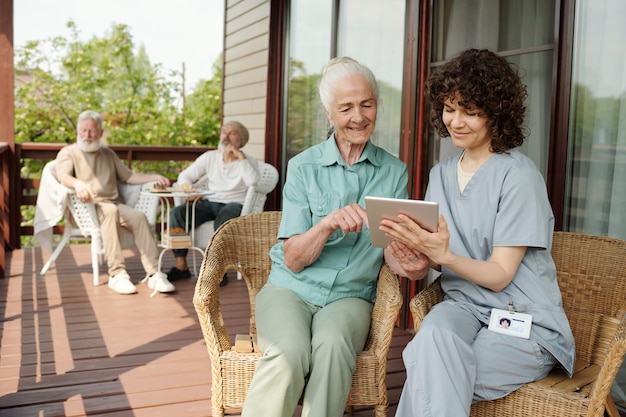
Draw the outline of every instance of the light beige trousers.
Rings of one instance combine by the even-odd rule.
[[[125,205],[105,202],[99,202],[96,206],[102,237],[105,257],[107,261],[109,275],[113,276],[126,269],[126,263],[122,251],[121,235],[123,227],[133,234],[136,245],[140,252],[142,265],[147,274],[151,275],[157,272],[159,251],[155,239],[152,227],[150,226],[144,213]]]

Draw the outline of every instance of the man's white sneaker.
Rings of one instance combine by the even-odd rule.
[[[153,290],[152,296],[157,292],[166,293],[175,292],[175,287],[172,283],[168,281],[166,274],[160,271],[158,271],[148,278],[148,287]]]
[[[108,287],[120,294],[133,294],[137,292],[135,285],[130,281],[130,277],[126,271],[123,271],[108,279]]]

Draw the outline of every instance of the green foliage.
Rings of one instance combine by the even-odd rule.
[[[15,142],[74,143],[76,136],[76,119],[83,110],[92,109],[102,113],[105,123],[104,138],[108,144],[167,146],[217,146],[220,129],[221,87],[221,57],[215,63],[209,79],[199,81],[190,95],[183,91],[183,73],[151,64],[143,47],[135,48],[128,26],[121,24],[112,25],[110,32],[101,37],[94,37],[87,41],[80,40],[80,33],[74,22],[68,21],[69,36],[30,41],[15,53],[16,90],[15,95]],[[140,172],[158,172],[173,179],[190,162],[162,161],[140,161],[133,165],[133,169]],[[39,178],[45,161],[22,160],[21,178]],[[34,207],[22,208],[22,225],[32,225]],[[32,237],[23,236],[22,245],[32,245]],[[181,107],[179,97],[186,97]]]
[[[189,108],[177,106],[178,97],[184,96],[181,82],[182,74],[171,70],[166,76],[160,65],[152,65],[143,48],[135,49],[129,29],[125,24],[113,24],[111,31],[104,36],[81,42],[76,25],[71,21],[66,24],[70,34],[68,38],[58,37],[30,42],[16,52],[15,68],[18,79],[16,95],[15,112],[15,142],[37,142],[74,143],[76,118],[82,110],[91,109],[101,112],[105,120],[105,136],[108,144],[149,145],[210,145],[219,134],[221,81],[221,72],[213,75],[209,81],[201,80],[195,90],[187,99]]]
[[[220,83],[214,79],[210,80],[201,80],[197,85],[195,90],[187,99],[185,109],[185,127],[190,145],[197,146],[209,146],[216,147],[219,142],[220,130],[219,119],[210,115],[219,115],[221,103],[220,94],[221,90]]]
[[[317,88],[321,74],[316,73],[308,74],[302,62],[292,59],[289,64],[288,86],[287,117],[287,133],[288,159],[312,146],[325,140],[328,128],[326,119],[319,99]]]
[[[222,62],[222,57],[219,56],[213,66],[212,71],[213,75],[211,79],[199,81],[191,94],[187,96],[183,108],[184,132],[185,144],[193,146],[201,146],[218,147],[221,126],[220,125],[221,104]]]

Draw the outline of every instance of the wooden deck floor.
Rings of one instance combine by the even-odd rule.
[[[89,416],[126,417],[185,417],[210,416],[211,373],[209,361],[192,301],[195,279],[176,282],[177,292],[169,295],[157,294],[152,298],[146,284],[138,284],[138,294],[127,296],[117,295],[105,285],[92,286],[89,245],[72,245],[65,249],[44,278],[38,272],[47,258],[40,248],[27,248],[7,253],[7,278],[0,281],[0,416],[25,417]],[[233,338],[235,333],[247,332],[248,301],[244,282],[233,279],[223,289],[222,309]],[[411,336],[407,331],[396,329],[389,360],[388,379],[390,402],[389,416],[393,416],[405,375],[400,353]],[[135,283],[144,277],[139,257],[129,251],[128,270]],[[363,409],[351,415],[359,417],[373,417],[373,410]],[[166,255],[164,261],[166,268],[172,264],[173,258]],[[106,273],[100,279],[106,282]]]

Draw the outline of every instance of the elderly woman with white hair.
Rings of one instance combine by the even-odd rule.
[[[383,249],[372,246],[364,205],[365,195],[407,198],[407,169],[402,161],[370,141],[375,128],[379,96],[375,77],[368,68],[350,58],[332,59],[324,69],[319,88],[320,97],[331,129],[330,138],[290,159],[283,193],[283,212],[278,234],[280,242],[271,249],[272,268],[267,283],[256,297],[255,314],[259,349],[263,352],[244,404],[242,417],[292,417],[299,399],[303,398],[302,417],[337,417],[343,414],[356,364],[356,357],[363,349],[369,330],[378,274],[383,262]],[[385,248],[385,258],[396,273],[417,278],[428,272],[427,262],[402,262],[392,257]]]

